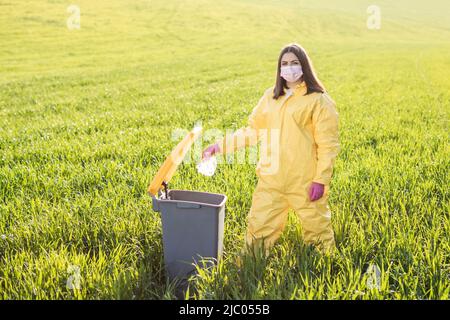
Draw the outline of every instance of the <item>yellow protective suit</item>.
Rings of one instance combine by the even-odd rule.
[[[338,137],[338,114],[335,108],[335,103],[327,93],[313,93],[306,95],[306,85],[304,81],[291,91],[292,95],[287,94],[273,100],[273,87],[267,89],[250,115],[247,127],[242,128],[218,141],[220,153],[227,154],[249,145],[253,145],[265,138],[261,145],[260,159],[256,170],[258,182],[253,195],[251,208],[247,218],[248,227],[245,239],[248,246],[254,248],[263,244],[266,253],[283,232],[288,216],[288,208],[294,209],[300,219],[305,243],[314,244],[323,251],[334,248],[335,244],[331,220],[331,214],[327,201],[333,165],[340,147]],[[309,201],[309,189],[313,181],[326,185],[323,197],[316,201]],[[261,156],[263,151],[271,159],[272,164]]]

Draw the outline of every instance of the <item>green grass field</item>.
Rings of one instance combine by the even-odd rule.
[[[297,218],[291,214],[288,226],[267,261],[247,261],[240,271],[233,262],[241,247],[256,177],[253,164],[221,164],[213,178],[198,175],[194,163],[183,164],[169,184],[174,188],[224,193],[228,196],[223,258],[217,269],[199,274],[191,283],[197,288],[194,299],[449,299],[450,289],[450,253],[448,113],[450,108],[450,5],[448,1],[359,1],[191,0],[75,1],[81,10],[81,29],[72,31],[66,27],[68,0],[26,1],[0,0],[0,299],[174,299],[174,289],[164,275],[160,214],[151,211],[151,200],[146,191],[151,179],[177,141],[171,137],[174,128],[190,129],[199,121],[205,130],[236,128],[245,125],[250,112],[266,88],[274,84],[278,53],[286,43],[298,42],[308,50],[320,78],[336,102],[340,117],[341,151],[335,169],[330,198],[338,251],[333,256],[323,256],[303,245]],[[373,3],[381,7],[381,30],[371,30],[366,27],[367,7]],[[367,287],[366,268],[376,264],[381,270],[380,289]],[[68,280],[77,278],[73,289],[67,287]]]

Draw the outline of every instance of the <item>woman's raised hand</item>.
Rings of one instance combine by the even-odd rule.
[[[219,146],[216,142],[216,144],[211,145],[204,149],[202,155],[202,159],[207,159],[212,156],[219,152],[220,150]]]

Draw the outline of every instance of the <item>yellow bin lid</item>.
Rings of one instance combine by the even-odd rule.
[[[194,142],[200,135],[202,131],[202,127],[195,127],[192,131],[188,133],[178,145],[172,150],[171,154],[167,157],[165,161],[150,184],[148,189],[148,193],[153,196],[157,195],[159,190],[163,187],[163,182],[168,183],[170,179],[171,179],[177,168],[184,158],[191,146]]]

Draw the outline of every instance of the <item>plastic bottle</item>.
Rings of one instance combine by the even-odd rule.
[[[207,176],[211,176],[214,175],[217,165],[217,160],[215,156],[211,156],[203,160],[197,164],[197,171],[203,175]]]

